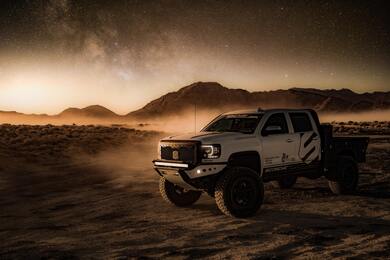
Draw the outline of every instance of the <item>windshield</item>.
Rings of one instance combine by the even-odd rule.
[[[263,115],[257,114],[236,114],[234,115],[226,115],[219,118],[206,127],[203,131],[218,132],[239,132],[248,134],[252,134],[255,130],[262,116]]]

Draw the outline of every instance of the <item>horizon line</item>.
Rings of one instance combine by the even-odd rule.
[[[170,93],[178,92],[182,89],[193,85],[200,84],[211,84],[209,83],[217,84],[223,87],[228,89],[235,90],[239,89],[244,90],[250,93],[280,91],[280,90],[287,91],[293,89],[313,90],[326,91],[335,91],[348,90],[356,94],[360,95],[378,93],[390,93],[390,91],[385,91],[377,90],[362,92],[357,92],[349,88],[344,87],[338,88],[327,88],[321,89],[323,88],[309,87],[299,87],[277,88],[269,90],[260,90],[250,91],[244,88],[227,87],[216,81],[196,81],[188,85],[181,87],[175,91],[168,92],[156,98],[152,99],[144,104],[143,106],[125,113],[124,114],[115,112],[115,111],[107,106],[98,104],[94,104],[83,106],[69,106],[62,109],[56,113],[35,113],[21,112],[14,110],[4,110],[0,108],[0,112],[7,113],[17,113],[25,115],[36,116],[57,116],[69,109],[77,109],[82,110],[90,107],[97,106],[107,109],[113,113],[118,116],[125,116],[131,113],[141,109],[145,107],[145,106],[153,101],[158,99]]]

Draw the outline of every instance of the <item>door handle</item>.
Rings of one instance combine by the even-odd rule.
[[[294,141],[292,139],[288,139],[287,138],[286,142],[290,143]]]

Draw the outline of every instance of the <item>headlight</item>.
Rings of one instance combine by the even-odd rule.
[[[202,154],[202,158],[211,159],[219,158],[221,154],[221,146],[218,144],[215,144],[211,145],[202,145],[201,148]]]

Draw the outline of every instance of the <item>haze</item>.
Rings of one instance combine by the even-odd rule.
[[[104,1],[2,1],[0,12],[0,110],[14,110],[26,113],[42,113],[55,114],[68,107],[82,107],[93,104],[100,104],[122,114],[141,107],[151,100],[195,81],[217,81],[228,87],[247,89],[251,91],[296,87],[333,88],[349,88],[358,92],[386,91],[390,89],[389,38],[389,29],[386,25],[386,18],[389,11],[384,1],[351,2],[325,1],[318,4],[296,1],[289,3],[282,1],[270,3],[232,1],[228,3],[216,1],[117,1],[110,3]]]

